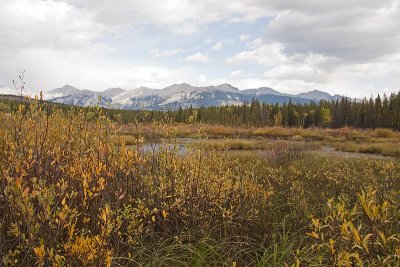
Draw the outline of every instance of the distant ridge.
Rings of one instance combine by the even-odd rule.
[[[222,84],[215,86],[196,87],[186,83],[172,85],[161,89],[154,89],[146,87],[140,87],[133,90],[125,90],[121,88],[111,88],[101,92],[92,90],[82,90],[69,85],[54,89],[44,93],[44,97],[49,101],[68,105],[89,106],[98,104],[118,109],[127,109],[168,110],[172,110],[191,107],[196,108],[203,106],[240,105],[246,101],[249,102],[255,99],[263,103],[272,104],[276,103],[281,104],[290,102],[304,104],[313,101],[327,100],[330,101],[342,98],[338,95],[333,96],[325,92],[315,90],[299,94],[285,94],[268,87],[264,87],[253,89],[240,90],[229,84]],[[2,92],[0,87],[0,94]]]

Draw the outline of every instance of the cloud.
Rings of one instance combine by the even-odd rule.
[[[149,53],[153,58],[164,57],[172,56],[177,55],[183,51],[183,49],[179,48],[172,49],[168,50],[162,50],[158,48],[155,48],[151,50],[150,49]]]
[[[240,70],[234,70],[236,71],[232,71],[229,75],[229,78],[236,78],[242,75],[243,72]]]
[[[95,45],[96,39],[107,33],[108,29],[99,23],[92,19],[91,15],[87,11],[75,8],[63,2],[45,1],[21,0],[9,1],[11,0],[3,0],[0,9],[0,32],[2,37],[0,43],[0,47],[3,52],[15,52],[21,49],[28,48],[42,48],[72,50],[84,46],[90,46]]]
[[[205,64],[209,62],[209,59],[207,55],[199,52],[198,53],[191,55],[187,56],[185,59],[186,62],[197,63],[201,63]]]
[[[206,74],[200,74],[197,79],[197,82],[200,84],[204,84],[208,81],[205,75]]]
[[[282,53],[283,47],[281,44],[277,43],[268,44],[262,43],[253,49],[249,50],[243,51],[227,58],[225,62],[229,64],[254,63],[255,63],[267,66],[272,66],[282,64],[287,60],[286,56]]]
[[[17,90],[16,89],[12,89],[7,87],[0,86],[0,94],[9,94],[14,95],[18,94]]]
[[[267,84],[283,90],[297,90],[318,89],[349,94],[368,95],[379,90],[398,90],[400,82],[399,74],[400,58],[400,5],[398,0],[343,0],[329,1],[311,0],[307,1],[281,0],[218,1],[170,0],[163,1],[117,0],[112,1],[100,0],[0,0],[0,84],[10,87],[9,81],[24,69],[29,69],[26,76],[29,84],[39,89],[48,89],[68,83],[90,88],[106,88],[110,86],[162,85],[168,82],[175,83],[181,81],[196,82],[200,74],[220,80],[234,68],[246,70],[246,75],[230,77],[239,87],[248,85]],[[225,65],[218,60],[211,61],[207,55],[199,52],[212,46],[221,49],[224,43]],[[205,70],[201,64],[179,65],[182,61],[165,60],[161,58],[181,55],[183,51],[193,51],[183,61],[191,63],[210,63]],[[208,38],[223,40],[220,44]],[[227,39],[236,40],[227,46]]]
[[[239,36],[239,40],[242,41],[247,41],[251,39],[252,37],[252,35],[248,34],[242,34]]]
[[[333,11],[322,13],[311,13],[299,10],[289,10],[282,12],[267,25],[265,38],[269,41],[279,42],[285,45],[285,52],[289,54],[300,53],[313,53],[340,58],[344,60],[354,62],[375,60],[382,56],[398,52],[399,51],[400,41],[400,13],[398,5],[390,1],[383,1],[379,4],[374,1],[376,5],[366,6],[361,5],[355,8],[344,9],[337,13]]]
[[[234,0],[227,2],[208,0],[204,1],[184,0],[170,0],[166,1],[150,0],[145,1],[137,0],[116,0],[112,1],[98,0],[57,0],[79,8],[90,10],[96,21],[113,28],[124,29],[140,25],[152,25],[179,34],[191,34],[206,26],[211,23],[227,20],[228,21],[252,22],[259,18],[270,14],[269,7],[260,1],[252,1],[244,2],[240,0]]]
[[[212,47],[211,49],[215,51],[221,50],[222,46],[222,44],[223,43],[219,42],[217,43],[213,46]]]
[[[400,53],[382,58],[378,61],[370,62],[358,62],[354,63],[337,57],[312,53],[300,53],[286,54],[283,45],[279,43],[266,43],[262,41],[256,41],[248,45],[249,49],[238,53],[231,56],[226,59],[226,63],[233,65],[256,64],[263,66],[265,70],[261,78],[253,78],[249,77],[245,78],[246,83],[238,77],[229,76],[238,84],[257,84],[264,83],[273,88],[287,92],[298,92],[315,89],[323,90],[327,90],[334,93],[359,97],[365,96],[365,91],[373,92],[377,90],[376,88],[387,90],[395,88],[396,84],[400,84],[400,77],[394,73],[400,70]]]
[[[266,79],[264,77],[260,77],[256,78],[246,77],[248,78],[239,78],[234,80],[234,86],[235,86],[241,89],[254,89],[262,87],[266,87],[270,86],[270,82]]]

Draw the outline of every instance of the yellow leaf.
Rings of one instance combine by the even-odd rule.
[[[112,259],[112,252],[109,250],[107,250],[106,261],[106,265],[107,267],[111,267]]]
[[[312,218],[312,222],[315,227],[315,228],[319,228],[319,219],[316,219]]]
[[[102,216],[100,216],[103,221],[106,222],[109,214],[110,212],[109,207],[107,206],[102,210],[101,215]]]
[[[373,236],[373,234],[369,233],[371,234],[367,234],[364,238],[362,242],[362,245],[365,250],[369,253],[368,245],[368,241],[371,236]]]
[[[45,253],[44,245],[43,245],[33,248],[34,252],[37,257],[39,261],[42,261],[44,257]]]
[[[384,233],[378,230],[378,233],[383,242],[384,245],[386,245],[387,240]]]
[[[26,187],[23,191],[21,196],[24,198],[28,196],[30,190],[29,187]]]
[[[352,229],[353,233],[353,235],[357,243],[357,244],[361,243],[361,238],[356,228],[353,227]]]
[[[395,252],[396,250],[396,255],[399,256],[400,256],[400,247],[396,247]]]
[[[319,237],[319,236],[316,232],[312,231],[313,232],[309,233],[306,234],[314,238],[318,239]]]
[[[18,177],[20,178],[16,178],[15,180],[15,184],[17,188],[20,188],[21,187],[22,179],[23,178]]]
[[[164,210],[163,209],[162,214],[163,218],[166,219],[166,218],[169,213]]]
[[[153,215],[151,219],[152,219],[152,220],[154,223],[156,219],[154,215]]]

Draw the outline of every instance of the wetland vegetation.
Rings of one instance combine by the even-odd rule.
[[[266,127],[239,127],[206,124],[140,123],[126,124],[110,119],[106,110],[98,107],[89,109],[53,107],[36,99],[17,104],[15,109],[0,112],[0,241],[1,264],[9,266],[287,266],[398,266],[400,259],[400,167],[398,156],[399,132],[387,129],[364,129],[342,128],[338,129]],[[342,150],[375,153],[391,156],[382,159],[368,158],[348,158],[316,152],[327,146]],[[173,148],[182,143],[179,138],[190,138],[184,154]],[[143,151],[139,148],[149,144],[157,144],[157,148]]]

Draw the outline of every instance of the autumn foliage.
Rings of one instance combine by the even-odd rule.
[[[167,145],[147,152],[142,149],[142,141],[139,137],[134,147],[127,146],[119,134],[120,124],[111,121],[99,107],[89,116],[84,109],[63,111],[44,104],[38,99],[19,104],[18,110],[0,113],[0,263],[7,266],[46,266],[177,265],[223,265],[227,266],[258,265],[262,266],[281,265],[319,264],[327,266],[377,265],[394,264],[400,260],[399,223],[400,168],[398,162],[362,160],[351,162],[329,159],[296,152],[294,157],[287,157],[285,162],[270,162],[268,157],[246,153],[240,154],[200,147],[189,149],[183,154]],[[159,128],[163,135],[163,143],[174,138],[161,124]]]

